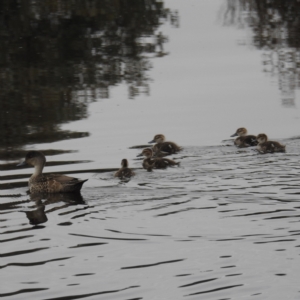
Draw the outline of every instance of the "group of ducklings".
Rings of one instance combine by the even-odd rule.
[[[58,174],[50,174],[44,175],[42,172],[46,162],[44,154],[38,151],[31,151],[26,154],[25,161],[17,165],[18,166],[29,165],[35,168],[34,172],[29,180],[29,189],[31,193],[49,193],[72,192],[78,192],[86,180],[82,180],[69,176]],[[143,168],[148,171],[152,171],[152,169],[163,169],[172,166],[179,165],[179,163],[171,159],[165,158],[165,156],[177,153],[183,149],[173,142],[165,141],[165,136],[162,134],[158,134],[148,143],[155,143],[152,148],[145,148],[137,157],[143,156],[145,157],[142,163]],[[285,152],[285,146],[275,141],[268,141],[268,138],[266,134],[252,135],[247,135],[247,130],[244,128],[238,128],[236,132],[231,137],[239,136],[235,139],[234,144],[239,147],[244,147],[257,146],[257,152],[264,153]],[[124,178],[129,178],[134,175],[134,172],[129,168],[127,159],[123,159],[121,162],[121,167],[114,175],[115,177]]]
[[[244,147],[257,146],[256,150],[261,153],[285,152],[285,145],[283,145],[276,141],[269,141],[267,135],[263,133],[256,135],[258,136],[252,135],[247,135],[247,129],[243,127],[242,128],[238,128],[236,132],[232,135],[230,136],[232,137],[239,136],[235,139],[234,144],[239,147]]]
[[[145,148],[137,157],[145,156],[142,164],[143,168],[148,171],[152,171],[154,169],[164,169],[171,166],[179,165],[179,162],[174,162],[176,161],[164,157],[168,155],[174,154],[183,149],[176,144],[175,142],[165,141],[165,136],[162,134],[158,134],[148,143],[155,143],[152,148]],[[114,176],[122,179],[125,178],[129,178],[135,174],[128,166],[128,162],[126,158],[121,161],[121,168],[116,172]]]
[[[35,168],[34,172],[30,178],[28,183],[30,192],[33,193],[50,193],[73,192],[78,192],[82,187],[83,183],[89,179],[83,180],[68,176],[59,174],[43,174],[42,172],[46,162],[46,158],[43,153],[36,151],[29,151],[26,155],[24,161],[16,166],[23,166],[28,165]],[[175,143],[165,141],[164,135],[160,134],[155,136],[153,140],[148,143],[157,143],[151,148],[145,148],[139,156],[145,156],[143,163],[143,167],[149,171],[153,169],[162,169],[171,166],[179,165],[179,162],[165,158],[164,156],[176,153],[182,149]],[[134,175],[134,172],[129,168],[127,159],[123,159],[121,163],[122,167],[115,174],[116,177],[123,178],[129,178]]]

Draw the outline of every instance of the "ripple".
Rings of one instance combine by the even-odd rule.
[[[27,254],[35,252],[40,251],[47,249],[50,249],[47,247],[43,247],[45,248],[37,248],[28,250],[14,251],[15,252],[2,253],[1,252],[0,257],[17,256],[20,255]]]
[[[63,260],[67,260],[73,257],[64,257],[62,258],[52,259],[50,260],[37,262],[25,263],[10,263],[6,265],[0,266],[0,269],[5,268],[11,266],[27,267],[34,266],[42,265],[46,264],[50,262],[60,261]]]
[[[106,294],[116,293],[124,291],[130,289],[137,288],[140,286],[129,286],[129,287],[121,289],[115,290],[111,290],[103,291],[92,293],[83,294],[75,295],[67,295],[62,297],[48,298],[47,298],[43,300],[59,300],[78,299],[85,298],[93,296],[101,295]]]
[[[254,244],[260,244],[273,243],[288,242],[296,241],[296,239],[284,239],[280,240],[268,241],[254,242]]]
[[[117,240],[134,241],[144,241],[148,239],[144,239],[130,238],[121,238],[105,237],[93,236],[87,235],[83,235],[79,234],[69,233],[69,235],[84,237],[93,238],[102,239]]]
[[[26,235],[24,236],[20,236],[8,239],[2,240],[0,240],[0,243],[2,243],[14,241],[24,239],[26,239],[34,236],[32,235]]]
[[[243,284],[240,284],[236,285],[226,286],[214,289],[204,291],[193,293],[186,295],[187,296],[191,296],[196,295],[209,293],[216,292],[220,291],[234,288],[238,287],[243,286]]]
[[[180,286],[178,287],[180,288],[187,287],[200,284],[216,280],[219,278],[212,278],[210,279],[209,279],[198,281],[188,284]]]
[[[40,291],[48,290],[48,288],[37,288],[33,289],[22,289],[14,292],[8,293],[4,293],[0,294],[0,297],[5,297],[12,296],[20,294],[32,293]]]
[[[75,246],[67,247],[71,249],[72,248],[88,247],[95,246],[104,245],[108,243],[88,243],[84,244],[79,244]]]
[[[295,291],[298,271],[294,262],[298,256],[299,217],[298,178],[300,174],[299,155],[288,155],[288,161],[285,156],[258,155],[249,150],[238,151],[233,147],[217,147],[187,147],[177,159],[182,160],[180,168],[149,173],[139,168],[130,182],[119,184],[110,170],[98,177],[90,169],[94,186],[86,187],[78,198],[68,195],[43,196],[38,198],[26,194],[21,188],[10,195],[5,191],[0,203],[1,241],[6,252],[2,254],[2,269],[6,269],[7,281],[12,283],[11,289],[20,292],[23,284],[36,284],[38,288],[50,289],[44,293],[28,292],[27,298],[76,299],[87,297],[107,297],[105,293],[117,293],[111,297],[126,299],[154,298],[158,295],[167,295],[171,299],[187,296],[231,299],[234,292],[236,299],[277,290],[272,280],[289,280],[289,291]],[[42,226],[29,226],[25,212],[45,212],[48,221]],[[49,282],[46,276],[41,276],[45,263],[49,272],[59,272],[61,278]],[[31,276],[30,280],[24,283],[29,267]],[[119,282],[128,289],[119,289]],[[72,287],[71,292],[65,287]],[[262,279],[257,281],[257,275]]]
[[[131,269],[142,268],[146,268],[160,265],[165,264],[173,263],[178,262],[184,261],[186,259],[176,259],[178,260],[173,260],[160,262],[151,264],[139,265],[135,266],[123,267],[120,269]]]

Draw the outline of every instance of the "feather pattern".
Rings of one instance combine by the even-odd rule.
[[[36,169],[28,181],[29,189],[31,193],[50,193],[71,192],[75,192],[80,191],[84,182],[88,180],[82,180],[72,177],[64,175],[58,174],[48,174],[46,175],[42,173],[43,169],[45,165],[46,161],[44,154],[38,151],[31,151],[26,154],[25,161],[19,164],[18,166],[22,166],[27,165],[32,166]]]

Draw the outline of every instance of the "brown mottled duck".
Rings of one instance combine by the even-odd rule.
[[[22,166],[26,165],[33,166],[35,170],[29,180],[29,189],[31,193],[50,193],[73,192],[79,192],[83,184],[87,180],[80,180],[76,178],[64,175],[58,174],[48,174],[46,175],[42,173],[43,169],[45,165],[46,161],[44,154],[38,151],[31,151],[26,154],[25,161],[16,166]]]

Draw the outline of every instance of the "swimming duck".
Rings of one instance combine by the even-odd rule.
[[[281,152],[285,152],[285,148],[286,146],[279,143],[280,142],[272,141],[268,141],[268,138],[266,134],[259,134],[257,137],[258,144],[257,146],[257,150],[261,153],[268,153]]]
[[[130,177],[135,175],[135,173],[129,168],[128,167],[128,163],[127,159],[122,159],[121,164],[121,168],[113,175],[116,177],[118,177],[122,179],[125,178],[130,178]]]
[[[162,151],[156,148],[155,145],[152,147],[153,153],[153,157],[155,158],[159,158],[164,157],[170,155],[170,153]]]
[[[174,160],[169,159],[160,157],[154,158],[153,155],[153,150],[150,148],[146,148],[136,157],[145,156],[145,158],[143,161],[143,168],[149,170],[147,171],[152,171],[152,169],[164,169],[170,166],[180,165],[179,164],[179,162],[175,162]]]
[[[177,145],[177,144],[173,142],[165,141],[165,136],[162,134],[158,134],[154,136],[153,140],[152,140],[148,143],[156,143],[153,147],[153,149],[154,153],[158,153],[162,151],[162,152],[170,154],[174,154],[183,149]]]
[[[80,180],[76,178],[64,175],[58,174],[48,174],[46,175],[42,174],[43,169],[45,165],[46,161],[44,154],[38,151],[31,151],[26,154],[25,161],[16,166],[20,166],[29,165],[35,167],[35,171],[29,180],[29,189],[31,193],[50,193],[71,192],[75,192],[80,191],[83,184],[87,180]]]
[[[256,136],[252,135],[247,135],[247,129],[242,127],[243,128],[238,128],[236,132],[232,135],[230,136],[232,137],[239,136],[235,139],[234,144],[239,147],[243,147],[256,146],[258,143],[256,139]]]

